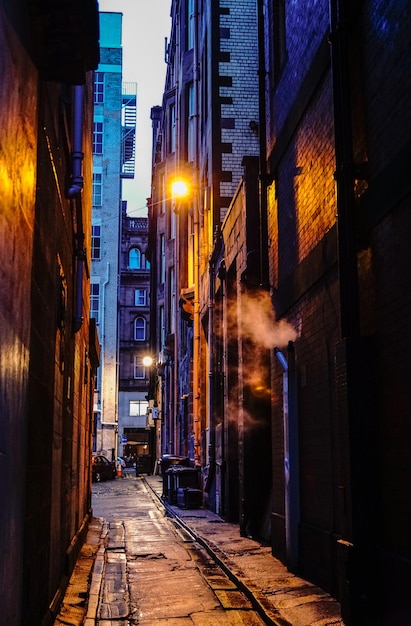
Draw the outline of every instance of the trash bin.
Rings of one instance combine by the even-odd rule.
[[[169,504],[178,504],[177,496],[179,491],[187,489],[195,490],[199,492],[199,486],[200,468],[196,467],[188,467],[181,465],[173,465],[166,470],[167,481],[166,484],[166,497]],[[186,506],[185,502],[182,506]]]
[[[152,459],[151,455],[138,455],[136,459],[136,476],[143,474],[151,475],[152,471]]]
[[[195,488],[185,487],[181,487],[177,489],[177,507],[184,509],[194,509],[201,508],[202,504],[202,493],[201,489]]]
[[[163,486],[162,497],[167,499],[169,490],[173,491],[173,478],[168,477],[167,470],[175,466],[191,467],[191,462],[188,457],[173,455],[163,455],[160,461],[160,466],[161,472],[163,479]]]

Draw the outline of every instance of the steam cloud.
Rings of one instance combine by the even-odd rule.
[[[297,337],[297,333],[290,323],[285,320],[276,320],[270,296],[266,291],[258,291],[248,295],[244,294],[241,301],[242,308],[241,315],[241,330],[244,337],[250,340],[254,343],[264,348],[273,349],[274,347],[283,348],[287,346],[289,341],[294,341]]]

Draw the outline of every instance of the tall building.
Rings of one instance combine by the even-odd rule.
[[[147,259],[148,231],[148,218],[127,216],[125,203],[124,201],[122,219],[120,268],[119,321],[119,408],[118,412],[119,454],[131,466],[135,464],[137,472],[153,473],[155,461],[155,425],[152,409],[149,405],[147,396],[152,372],[150,334],[150,265]]]
[[[1,625],[52,624],[86,534],[90,515],[91,472],[90,461],[93,392],[99,349],[96,328],[89,316],[89,279],[91,230],[93,75],[99,61],[98,10],[94,0],[86,0],[80,4],[71,0],[52,6],[37,2],[2,2],[0,8],[0,48],[1,66],[0,107],[0,263],[1,271],[0,308],[0,551]]]
[[[149,232],[155,306],[152,313],[158,379],[151,392],[161,411],[161,452],[188,456],[201,469],[203,501],[226,519],[238,522],[239,533],[257,535],[271,542],[273,554],[305,578],[332,593],[340,600],[347,625],[404,624],[411,620],[407,591],[411,581],[409,413],[411,364],[408,358],[411,254],[408,239],[410,228],[409,140],[410,110],[409,2],[316,2],[261,0],[252,3],[223,0],[207,3],[172,1],[172,28],[167,50],[168,69],[161,109],[153,108],[153,177]],[[184,198],[169,186],[172,179],[184,177],[191,190]]]
[[[210,318],[210,308],[207,295],[209,268],[208,261],[216,234],[242,175],[244,154],[258,155],[258,91],[254,87],[257,66],[257,23],[255,5],[248,2],[238,2],[235,9],[236,27],[231,30],[229,10],[221,10],[217,3],[204,3],[202,9],[196,9],[193,2],[173,2],[171,10],[172,28],[167,48],[167,71],[161,118],[157,107],[152,110],[154,136],[153,183],[150,213],[151,255],[154,283],[156,287],[155,335],[161,381],[157,398],[162,418],[162,453],[189,455],[193,463],[203,466],[205,477],[213,463],[210,458],[210,426],[213,422],[210,399],[212,391],[208,371],[207,343],[209,334],[214,332]],[[174,178],[184,178],[190,189],[188,197],[180,198],[170,189]]]
[[[122,83],[122,13],[104,13],[100,14],[100,63],[95,73],[94,94],[93,167],[93,203],[91,289],[91,315],[96,320],[101,346],[101,360],[95,393],[94,412],[94,432],[93,451],[104,454],[110,458],[115,458],[118,446],[118,388],[119,382],[118,305],[120,269],[119,265],[121,226],[122,179],[134,177],[136,105],[136,84]]]

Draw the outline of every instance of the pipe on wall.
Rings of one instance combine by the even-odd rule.
[[[80,194],[83,188],[82,164],[84,156],[82,149],[83,115],[83,108],[84,90],[83,86],[75,85],[74,90],[73,132],[72,167],[71,184],[67,191],[67,195],[69,198],[76,197]]]
[[[84,238],[81,194],[83,187],[82,164],[84,156],[82,149],[83,117],[83,108],[84,90],[83,86],[74,85],[73,108],[73,117],[72,156],[72,162],[71,183],[67,190],[67,197],[75,199],[77,218],[77,245],[75,254],[76,258],[76,279],[75,292],[76,296],[74,317],[73,324],[74,332],[79,332],[84,320],[82,315],[83,295],[83,285],[84,265],[86,257],[84,246]]]

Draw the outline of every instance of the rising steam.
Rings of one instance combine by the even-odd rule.
[[[297,331],[285,320],[276,320],[270,296],[266,291],[258,291],[251,294],[243,294],[241,300],[241,331],[243,336],[259,346],[269,349],[273,349],[274,347],[283,348],[287,346],[289,341],[294,341],[297,337]]]

